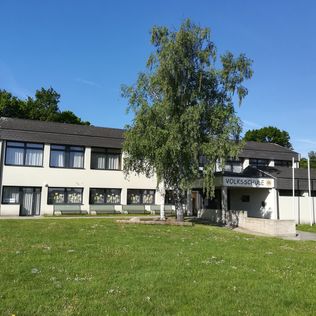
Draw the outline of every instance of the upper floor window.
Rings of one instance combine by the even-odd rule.
[[[8,141],[6,144],[6,152],[5,163],[6,165],[29,166],[43,166],[43,155],[44,145],[36,143],[14,142]]]
[[[112,170],[120,170],[121,168],[121,151],[120,149],[100,148],[92,148],[91,151],[91,169]]]
[[[79,168],[79,169],[84,167],[84,147],[75,146],[61,145],[51,145],[50,160],[50,167],[63,168]]]
[[[233,172],[237,173],[241,173],[242,171],[242,161],[239,159],[228,159],[227,161],[226,159],[224,170],[225,168],[225,171]]]
[[[267,159],[249,159],[249,163],[251,166],[260,167],[268,166],[269,164],[269,160]]]
[[[275,160],[274,163],[275,166],[281,166],[288,167],[292,167],[292,161],[280,160]]]

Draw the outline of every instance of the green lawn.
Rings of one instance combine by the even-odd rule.
[[[304,224],[305,225],[297,225],[297,230],[299,230],[303,231],[316,233],[316,225],[312,225],[312,226]]]
[[[191,227],[157,226],[118,224],[110,219],[47,219],[36,220],[0,220],[0,315],[170,315],[314,315],[316,311],[316,242],[298,242],[244,235],[222,228],[198,225]]]

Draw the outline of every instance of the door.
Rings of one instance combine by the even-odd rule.
[[[30,216],[39,215],[40,213],[40,205],[41,189],[39,188],[22,188],[21,197],[20,212],[20,216]]]

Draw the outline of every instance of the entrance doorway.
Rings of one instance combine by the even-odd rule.
[[[40,215],[40,208],[41,190],[40,188],[36,188],[24,187],[25,188],[21,188],[20,195],[20,216],[29,216]]]

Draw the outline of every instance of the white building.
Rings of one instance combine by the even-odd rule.
[[[133,175],[126,179],[122,170],[122,156],[123,130],[97,127],[6,118],[0,118],[0,190],[1,198],[0,215],[41,215],[68,212],[104,213],[139,212],[159,212],[160,206],[164,201],[166,211],[172,211],[172,192],[168,191],[164,198],[156,187],[156,179]],[[198,181],[192,189],[192,199],[188,201],[188,212],[194,215],[218,214],[224,210],[246,210],[249,216],[277,219],[294,219],[298,222],[309,222],[311,206],[316,202],[313,197],[311,205],[308,196],[307,169],[299,169],[299,154],[275,144],[247,142],[238,160],[228,161],[224,170],[216,172],[216,185],[215,198],[211,200],[206,198]],[[295,162],[295,187],[296,197],[292,198],[292,157]],[[316,194],[316,173],[312,172],[312,196]]]

